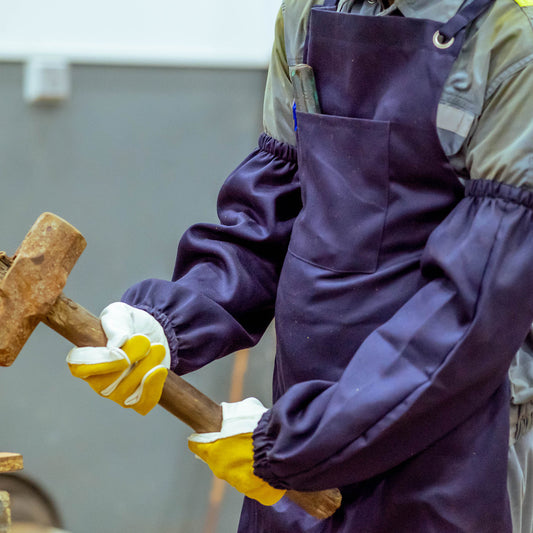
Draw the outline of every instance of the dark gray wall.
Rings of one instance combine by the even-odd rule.
[[[23,65],[0,63],[0,176],[2,187],[2,207],[0,211],[0,248],[11,255],[35,219],[42,211],[51,211],[67,219],[84,234],[89,245],[70,276],[65,293],[96,314],[110,301],[117,300],[130,284],[147,277],[170,277],[177,241],[187,226],[198,221],[214,221],[217,190],[228,173],[255,147],[260,130],[261,103],[265,77],[264,71],[72,66],[72,99],[54,107],[28,106],[22,98]],[[67,529],[75,533],[202,532],[212,479],[208,469],[188,452],[185,441],[190,430],[159,407],[143,418],[95,395],[86,384],[71,377],[64,361],[70,345],[41,324],[12,367],[0,371],[0,451],[14,451],[24,454],[26,474],[42,484],[57,502]],[[245,395],[255,395],[269,403],[273,336],[271,331],[254,351],[245,382]],[[227,399],[233,360],[232,355],[187,378],[218,401]],[[228,533],[236,529],[241,498],[228,486],[218,532]]]

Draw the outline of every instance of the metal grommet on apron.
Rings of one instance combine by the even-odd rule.
[[[446,39],[446,37],[437,30],[434,34],[433,37],[433,42],[434,46],[440,49],[446,49],[452,46],[456,38],[452,37],[450,39]]]

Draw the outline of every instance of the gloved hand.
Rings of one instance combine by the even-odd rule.
[[[170,364],[170,351],[166,337],[159,322],[148,313],[121,302],[111,304],[103,310],[100,316],[103,329],[108,339],[107,347],[88,347],[72,349],[66,358],[72,375],[85,380],[97,393],[118,403],[124,407],[131,408],[143,415],[147,414],[159,401]]]
[[[206,462],[216,476],[225,480],[240,492],[264,505],[273,505],[283,497],[286,491],[274,488],[253,473],[253,447],[252,434],[262,415],[267,409],[256,398],[250,398],[236,403],[221,403],[223,418],[221,432],[193,434],[188,439],[189,449],[201,459]]]

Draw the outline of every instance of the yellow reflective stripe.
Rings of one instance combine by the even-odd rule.
[[[515,0],[518,5],[522,7],[533,6],[533,0]]]

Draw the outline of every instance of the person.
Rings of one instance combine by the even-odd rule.
[[[273,406],[267,409],[254,399],[224,405],[222,432],[191,436],[189,448],[245,495],[239,532],[504,533],[513,529],[506,483],[509,446],[510,366],[533,322],[533,177],[532,172],[533,2],[526,0],[397,0],[390,5],[378,0],[284,0],[276,25],[276,38],[266,86],[264,128],[257,147],[226,180],[218,199],[219,224],[195,224],[181,238],[172,280],[149,279],[135,285],[101,314],[109,348],[75,349],[68,357],[70,369],[103,395],[145,413],[157,402],[167,369],[184,375],[219,357],[256,343],[275,317],[277,345],[273,382]],[[331,518],[319,522],[284,498],[285,490],[317,490],[340,487],[343,505]],[[313,67],[321,113],[294,110],[290,68],[302,62]],[[513,368],[524,369],[524,357]]]

